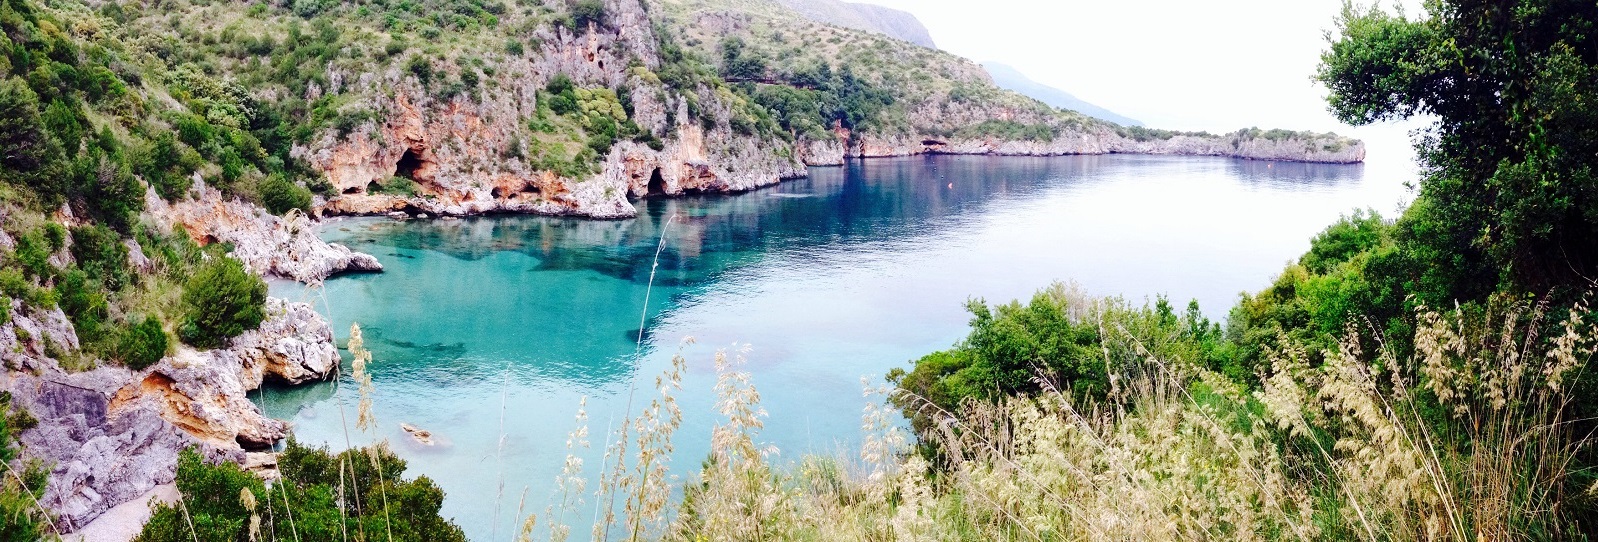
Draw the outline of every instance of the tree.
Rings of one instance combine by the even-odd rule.
[[[155,318],[142,318],[123,331],[116,349],[116,354],[125,365],[134,370],[140,370],[161,360],[165,355],[169,345],[169,339],[159,320]]]
[[[1584,283],[1598,274],[1598,186],[1593,157],[1598,155],[1598,13],[1589,2],[1566,0],[1524,0],[1511,7],[1498,3],[1445,0],[1427,3],[1427,18],[1414,20],[1373,8],[1346,7],[1331,46],[1322,56],[1317,78],[1330,89],[1330,110],[1352,125],[1428,114],[1437,120],[1418,145],[1425,170],[1416,204],[1399,224],[1399,241],[1419,263],[1421,295],[1463,298],[1477,297],[1501,287],[1530,293]]]
[[[14,183],[31,184],[37,181],[52,181],[53,177],[43,173],[46,168],[53,165],[61,154],[60,147],[46,130],[40,115],[38,97],[23,80],[14,77],[0,82],[0,164],[6,171],[0,172],[0,178]],[[48,192],[54,194],[60,191],[53,183]]]
[[[264,318],[263,308],[267,292],[264,281],[247,271],[239,261],[230,257],[214,256],[200,267],[187,282],[182,297],[186,313],[179,329],[180,338],[186,343],[203,348],[216,348],[224,345],[228,339],[257,328]]]

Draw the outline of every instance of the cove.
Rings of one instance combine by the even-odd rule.
[[[330,278],[320,290],[284,283],[273,284],[273,295],[312,302],[332,320],[342,347],[352,322],[360,322],[374,357],[376,431],[355,430],[355,387],[348,379],[289,390],[271,387],[253,396],[271,416],[293,421],[299,440],[338,448],[384,438],[410,465],[410,474],[430,476],[446,490],[445,515],[454,517],[474,540],[507,539],[520,521],[517,512],[542,514],[550,502],[580,399],[587,397],[591,447],[581,451],[591,492],[597,483],[607,431],[623,418],[632,388],[634,413],[654,396],[654,379],[680,350],[689,364],[678,399],[685,415],[672,464],[680,483],[698,468],[715,422],[713,357],[716,350],[743,351],[769,417],[760,438],[777,447],[779,464],[812,452],[855,457],[863,406],[862,381],[880,383],[883,374],[965,336],[968,297],[997,302],[1024,297],[1055,280],[1073,280],[1094,295],[1122,295],[1137,302],[1166,294],[1180,307],[1195,298],[1209,318],[1223,318],[1242,290],[1258,290],[1308,247],[1311,236],[1354,208],[1372,207],[1391,217],[1414,173],[1399,156],[1386,164],[1320,165],[1209,158],[1113,155],[1041,158],[933,156],[857,161],[841,167],[811,169],[811,177],[742,195],[640,199],[636,219],[609,221],[523,216],[401,221],[367,218],[332,221],[323,238],[378,256],[387,272]],[[433,431],[437,446],[421,447],[399,430],[402,422]],[[581,539],[592,517],[566,518]]]

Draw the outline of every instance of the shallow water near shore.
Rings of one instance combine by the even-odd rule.
[[[350,219],[329,223],[322,236],[379,257],[385,273],[331,278],[320,292],[289,283],[273,284],[273,295],[312,302],[332,320],[342,347],[352,322],[360,322],[374,358],[376,431],[364,435],[354,428],[355,388],[348,380],[289,389],[271,387],[253,396],[274,417],[293,420],[299,440],[341,448],[385,438],[410,464],[410,474],[432,477],[448,494],[444,507],[475,540],[508,540],[525,513],[538,513],[543,526],[580,399],[587,396],[592,447],[580,451],[591,490],[597,486],[607,431],[624,417],[631,388],[635,413],[654,396],[654,379],[679,349],[689,362],[679,399],[684,415],[672,471],[686,479],[699,466],[718,416],[713,412],[714,352],[743,350],[769,416],[759,439],[777,446],[779,464],[812,453],[855,455],[864,405],[861,379],[878,384],[887,371],[960,340],[966,333],[968,297],[997,302],[1024,297],[1055,280],[1073,280],[1094,295],[1121,295],[1138,302],[1165,293],[1179,306],[1194,298],[1210,318],[1223,318],[1241,291],[1260,289],[1339,215],[1366,206],[1392,216],[1415,173],[1400,160],[1354,165],[1316,165],[1207,158],[1116,156],[1046,158],[926,157],[857,161],[843,167],[811,169],[811,176],[747,194],[640,200],[637,219],[610,221],[514,216],[435,220]],[[421,447],[398,427],[403,422],[432,431],[437,445]],[[588,494],[582,517],[566,519],[585,538],[595,502]]]

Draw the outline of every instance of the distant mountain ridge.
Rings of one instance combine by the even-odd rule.
[[[847,2],[836,0],[778,0],[781,4],[808,19],[821,23],[877,33],[932,49],[938,48],[924,25],[912,14],[904,11],[871,4]]]
[[[989,61],[981,63],[992,78],[995,84],[1001,88],[1017,92],[1055,107],[1076,111],[1092,117],[1126,126],[1143,126],[1142,122],[1118,114],[1101,107],[1082,100],[1062,90],[1034,81],[1010,66],[996,62]]]

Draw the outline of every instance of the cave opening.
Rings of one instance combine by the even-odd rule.
[[[397,164],[394,176],[415,180],[415,172],[420,168],[423,163],[415,150],[407,149],[403,154]]]
[[[660,168],[655,168],[652,172],[649,183],[648,181],[646,196],[656,196],[665,195],[665,183]]]

